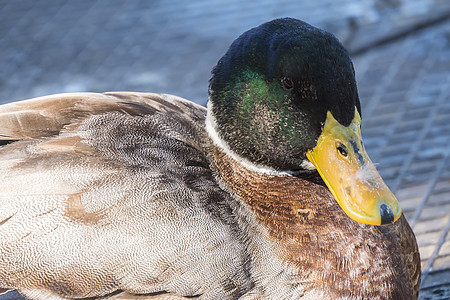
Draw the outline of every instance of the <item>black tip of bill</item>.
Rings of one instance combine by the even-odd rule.
[[[392,211],[389,206],[385,204],[381,204],[380,208],[381,224],[381,225],[385,225],[390,224],[394,222],[394,215]]]

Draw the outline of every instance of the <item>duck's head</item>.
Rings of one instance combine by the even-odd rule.
[[[396,199],[380,177],[364,148],[360,132],[361,110],[353,66],[346,50],[334,36],[298,20],[287,18],[271,21],[244,33],[233,43],[214,69],[210,85],[207,122],[207,130],[216,143],[247,166],[262,172],[277,173],[318,172],[346,214],[352,219],[365,224],[382,225],[393,223],[401,216],[401,210]]]

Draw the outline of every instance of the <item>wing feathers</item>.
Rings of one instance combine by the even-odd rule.
[[[249,259],[231,218],[230,197],[216,183],[205,152],[208,143],[204,128],[205,108],[173,96],[156,94],[130,93],[108,93],[104,94],[64,94],[38,98],[0,106],[0,188],[0,288],[14,287],[32,298],[87,297],[106,295],[118,290],[124,290],[133,294],[157,293],[150,299],[183,299],[175,295],[195,296],[204,293],[206,298],[219,299],[248,288],[252,284],[246,274],[237,273]],[[223,211],[219,217],[210,211]]]
[[[168,95],[160,94],[120,92],[102,94],[94,93],[80,93],[60,94],[36,98],[8,104],[0,106],[0,140],[18,140],[34,138],[39,138],[57,135],[64,128],[70,127],[70,124],[89,116],[114,111],[123,112],[132,115],[145,115],[156,111],[164,113],[170,112],[181,113],[188,111],[191,108],[200,109],[204,109],[197,105],[188,102],[180,98]]]

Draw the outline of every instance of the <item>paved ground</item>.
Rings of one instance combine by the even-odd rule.
[[[59,92],[128,90],[172,93],[205,104],[207,97],[207,86],[211,69],[230,44],[240,33],[275,17],[288,16],[296,17],[335,33],[350,50],[355,64],[363,108],[363,134],[367,150],[387,183],[397,194],[405,213],[417,236],[422,257],[423,275],[420,299],[450,299],[450,293],[450,122],[450,0],[355,0],[273,1],[208,0],[204,1],[130,1],[56,0],[50,1],[0,0],[0,103]],[[16,293],[10,292],[0,299],[20,299]]]

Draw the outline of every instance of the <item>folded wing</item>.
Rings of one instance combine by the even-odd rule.
[[[165,292],[185,296],[203,295],[217,298],[239,294],[251,286],[245,266],[247,258],[238,229],[233,226],[229,195],[219,188],[209,167],[206,151],[208,145],[204,130],[205,109],[177,97],[157,94],[123,93],[91,94],[86,93],[48,96],[0,106],[0,218],[0,288],[15,288],[32,298],[61,297],[95,297],[121,290],[136,294]]]

